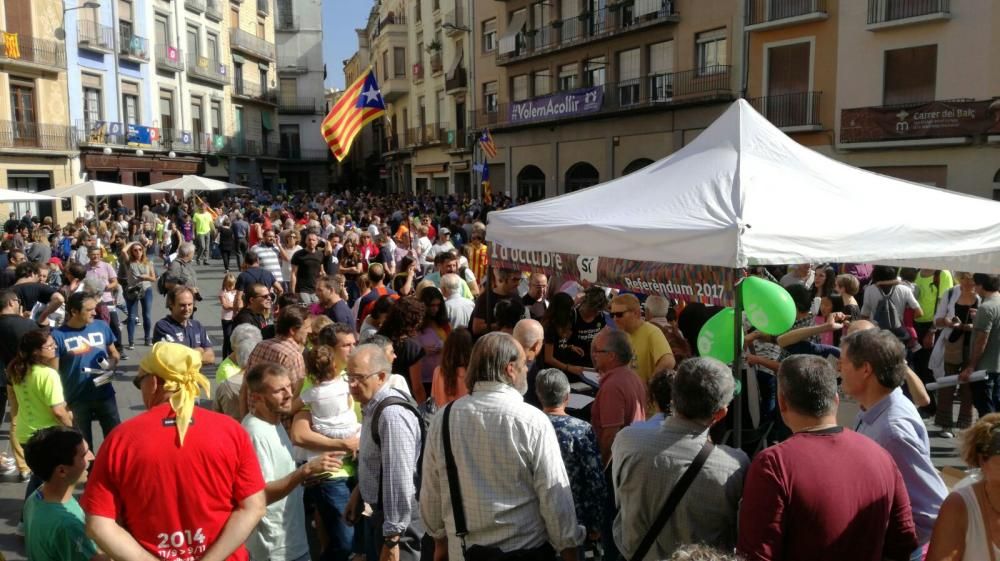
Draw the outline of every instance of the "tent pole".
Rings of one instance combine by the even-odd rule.
[[[743,375],[742,361],[743,319],[744,306],[742,297],[740,268],[736,272],[737,279],[734,285],[734,307],[735,311],[734,318],[734,356],[732,366],[734,379],[738,382],[740,393],[734,396],[734,400],[732,410],[734,418],[733,428],[735,448],[741,448],[742,444],[743,406],[743,398],[746,386],[746,381]]]

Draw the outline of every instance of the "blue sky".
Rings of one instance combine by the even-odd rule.
[[[326,86],[344,88],[343,61],[349,58],[357,49],[357,38],[354,30],[365,26],[372,4],[372,0],[322,0],[324,40],[324,60],[327,70]]]

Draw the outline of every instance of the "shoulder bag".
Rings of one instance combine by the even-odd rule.
[[[707,438],[705,443],[690,465],[685,471],[670,493],[661,511],[648,530],[631,558],[632,561],[642,561],[653,545],[678,505],[714,448],[710,438]]]
[[[535,548],[505,552],[499,548],[476,545],[467,546],[466,539],[468,532],[457,469],[451,446],[450,428],[449,424],[451,407],[455,404],[454,400],[446,406],[443,413],[442,433],[449,488],[455,524],[456,534],[461,541],[463,556],[466,561],[551,561],[555,556],[555,552],[551,545],[547,542]]]

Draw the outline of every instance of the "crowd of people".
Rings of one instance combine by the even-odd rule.
[[[993,560],[1000,550],[1000,375],[1000,276],[855,264],[796,265],[747,271],[785,285],[798,311],[791,331],[774,337],[748,327],[740,363],[757,388],[751,398],[726,364],[698,353],[697,335],[718,308],[491,266],[485,242],[489,208],[457,198],[359,194],[278,196],[253,192],[214,200],[168,198],[132,211],[122,201],[88,210],[62,228],[47,218],[10,215],[0,254],[0,360],[9,398],[12,454],[0,466],[27,481],[21,529],[30,559],[325,560],[728,560]],[[979,474],[950,494],[932,461],[927,423],[930,417],[942,437],[962,436],[962,459]],[[118,363],[132,352],[141,360],[132,381],[147,411],[121,421],[114,386]],[[755,413],[735,447],[732,400],[741,398]],[[861,412],[849,424],[837,418],[842,399],[856,403]],[[924,384],[949,374],[964,382],[927,393]],[[199,281],[207,266],[224,272],[219,287]],[[220,317],[195,311],[204,299],[219,301]],[[167,316],[152,318],[154,298],[165,298]],[[94,422],[104,436],[95,447]]]

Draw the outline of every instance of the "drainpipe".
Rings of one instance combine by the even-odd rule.
[[[740,96],[742,98],[746,98],[748,93],[749,67],[749,33],[746,29],[746,15],[748,10],[747,5],[752,0],[745,0],[741,3],[742,7],[742,13],[738,15],[739,20],[743,31],[742,44],[742,57]]]

